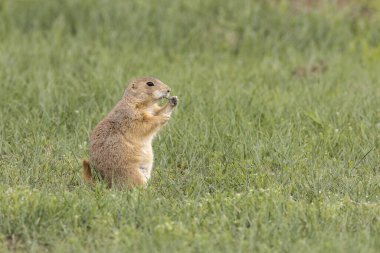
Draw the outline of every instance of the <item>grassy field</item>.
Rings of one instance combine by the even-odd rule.
[[[380,246],[380,1],[338,1],[334,3],[301,1],[200,1],[130,1],[114,0],[16,1],[4,0],[0,2],[0,251],[57,252],[379,252]],[[170,123],[155,141],[155,170],[148,188],[129,191],[108,190],[100,183],[94,188],[85,185],[81,177],[81,160],[88,156],[88,134],[121,97],[128,81],[137,76],[154,75],[171,86],[174,95],[180,96],[180,103]]]

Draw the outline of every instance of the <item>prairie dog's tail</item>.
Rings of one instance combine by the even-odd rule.
[[[93,179],[91,171],[90,164],[88,160],[83,160],[83,177],[85,181],[93,184],[94,183],[94,179]]]

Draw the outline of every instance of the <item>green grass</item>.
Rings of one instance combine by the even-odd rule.
[[[3,0],[0,6],[0,251],[58,252],[378,252],[380,245],[380,4],[376,1],[359,1],[342,5],[323,3],[310,7],[297,1],[168,1],[88,1],[19,1]],[[181,101],[170,123],[154,142],[155,170],[148,188],[129,191],[108,190],[101,184],[93,189],[85,185],[81,178],[81,160],[88,156],[88,137],[90,132],[120,98],[129,80],[144,75],[156,76],[169,85]]]

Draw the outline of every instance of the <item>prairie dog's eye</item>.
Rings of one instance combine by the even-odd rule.
[[[154,83],[152,82],[147,82],[146,84],[149,86],[154,86]]]

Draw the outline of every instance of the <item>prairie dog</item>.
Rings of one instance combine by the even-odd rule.
[[[83,160],[83,176],[88,181],[93,182],[90,165],[97,171],[110,187],[114,185],[131,188],[138,186],[145,185],[150,178],[153,165],[153,155],[152,142],[156,134],[169,120],[172,112],[179,102],[176,96],[170,98],[170,88],[158,79],[150,77],[143,77],[133,81],[128,85],[122,98],[105,118],[101,120],[92,132],[90,138],[90,162]],[[164,98],[168,98],[168,102],[164,106],[160,107],[157,103]]]

